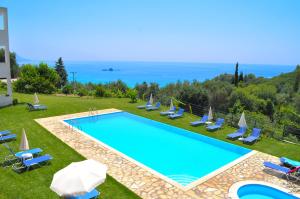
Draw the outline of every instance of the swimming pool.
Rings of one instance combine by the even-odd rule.
[[[116,112],[107,114],[64,120],[64,122],[76,128],[82,132],[141,164],[152,171],[162,175],[182,186],[187,186],[203,177],[208,175],[217,170],[241,158],[245,155],[251,152],[251,150],[218,140],[189,131],[142,117],[125,112]]]
[[[299,197],[288,192],[290,191],[287,190],[272,184],[264,182],[256,181],[242,181],[235,184],[230,188],[229,195],[231,198],[246,199],[299,199]]]

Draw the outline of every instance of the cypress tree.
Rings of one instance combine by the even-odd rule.
[[[297,65],[296,72],[296,76],[294,84],[294,90],[293,88],[294,92],[298,92],[299,88],[300,80],[300,65]]]
[[[238,87],[238,77],[239,79],[238,69],[239,65],[237,61],[235,68],[235,72],[234,81],[235,86]]]
[[[67,83],[67,73],[65,69],[65,67],[63,61],[61,57],[60,56],[55,65],[55,69],[59,76],[60,76],[60,80],[57,86],[59,88],[60,88],[66,85]]]

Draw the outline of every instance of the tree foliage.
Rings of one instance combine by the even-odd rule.
[[[22,66],[20,72],[19,79],[14,83],[14,87],[17,92],[28,93],[33,93],[35,92],[40,93],[44,93],[48,94],[52,93],[56,91],[56,86],[60,78],[54,69],[50,68],[47,64],[41,62],[38,66],[29,64]]]
[[[68,77],[67,73],[65,69],[64,63],[61,57],[58,57],[60,58],[56,61],[55,65],[55,69],[57,73],[60,77],[60,79],[57,84],[57,87],[60,88],[61,88],[66,85],[68,81]]]

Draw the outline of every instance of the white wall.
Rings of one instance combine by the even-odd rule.
[[[2,30],[0,26],[0,47],[5,49],[5,63],[0,63],[0,78],[5,78],[7,81],[7,92],[8,96],[5,96],[1,95],[0,98],[0,107],[8,105],[12,103],[12,87],[11,83],[10,64],[9,46],[8,27],[8,20],[7,9],[5,8],[0,7],[0,15],[4,16],[0,18],[1,20],[5,20],[3,22],[3,28]]]

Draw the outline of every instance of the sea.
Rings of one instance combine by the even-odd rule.
[[[118,80],[124,81],[128,86],[133,87],[138,83],[146,82],[148,83],[155,82],[162,86],[164,86],[169,83],[173,83],[179,80],[180,81],[188,80],[190,81],[197,80],[202,82],[206,80],[211,79],[221,74],[226,73],[234,74],[235,68],[235,63],[196,63],[174,62],[165,62],[117,61],[65,61],[65,66],[68,73],[68,77],[70,81],[73,81],[73,73],[74,75],[74,80],[78,82],[85,83],[91,82],[94,83],[105,83]],[[239,63],[239,72],[243,72],[245,74],[254,74],[260,77],[270,78],[278,75],[282,73],[290,72],[294,70],[296,66],[294,65],[281,65],[259,64],[245,64]],[[40,61],[21,61],[20,65],[27,63],[37,64]],[[55,62],[53,61],[46,61],[50,66],[54,66]]]

